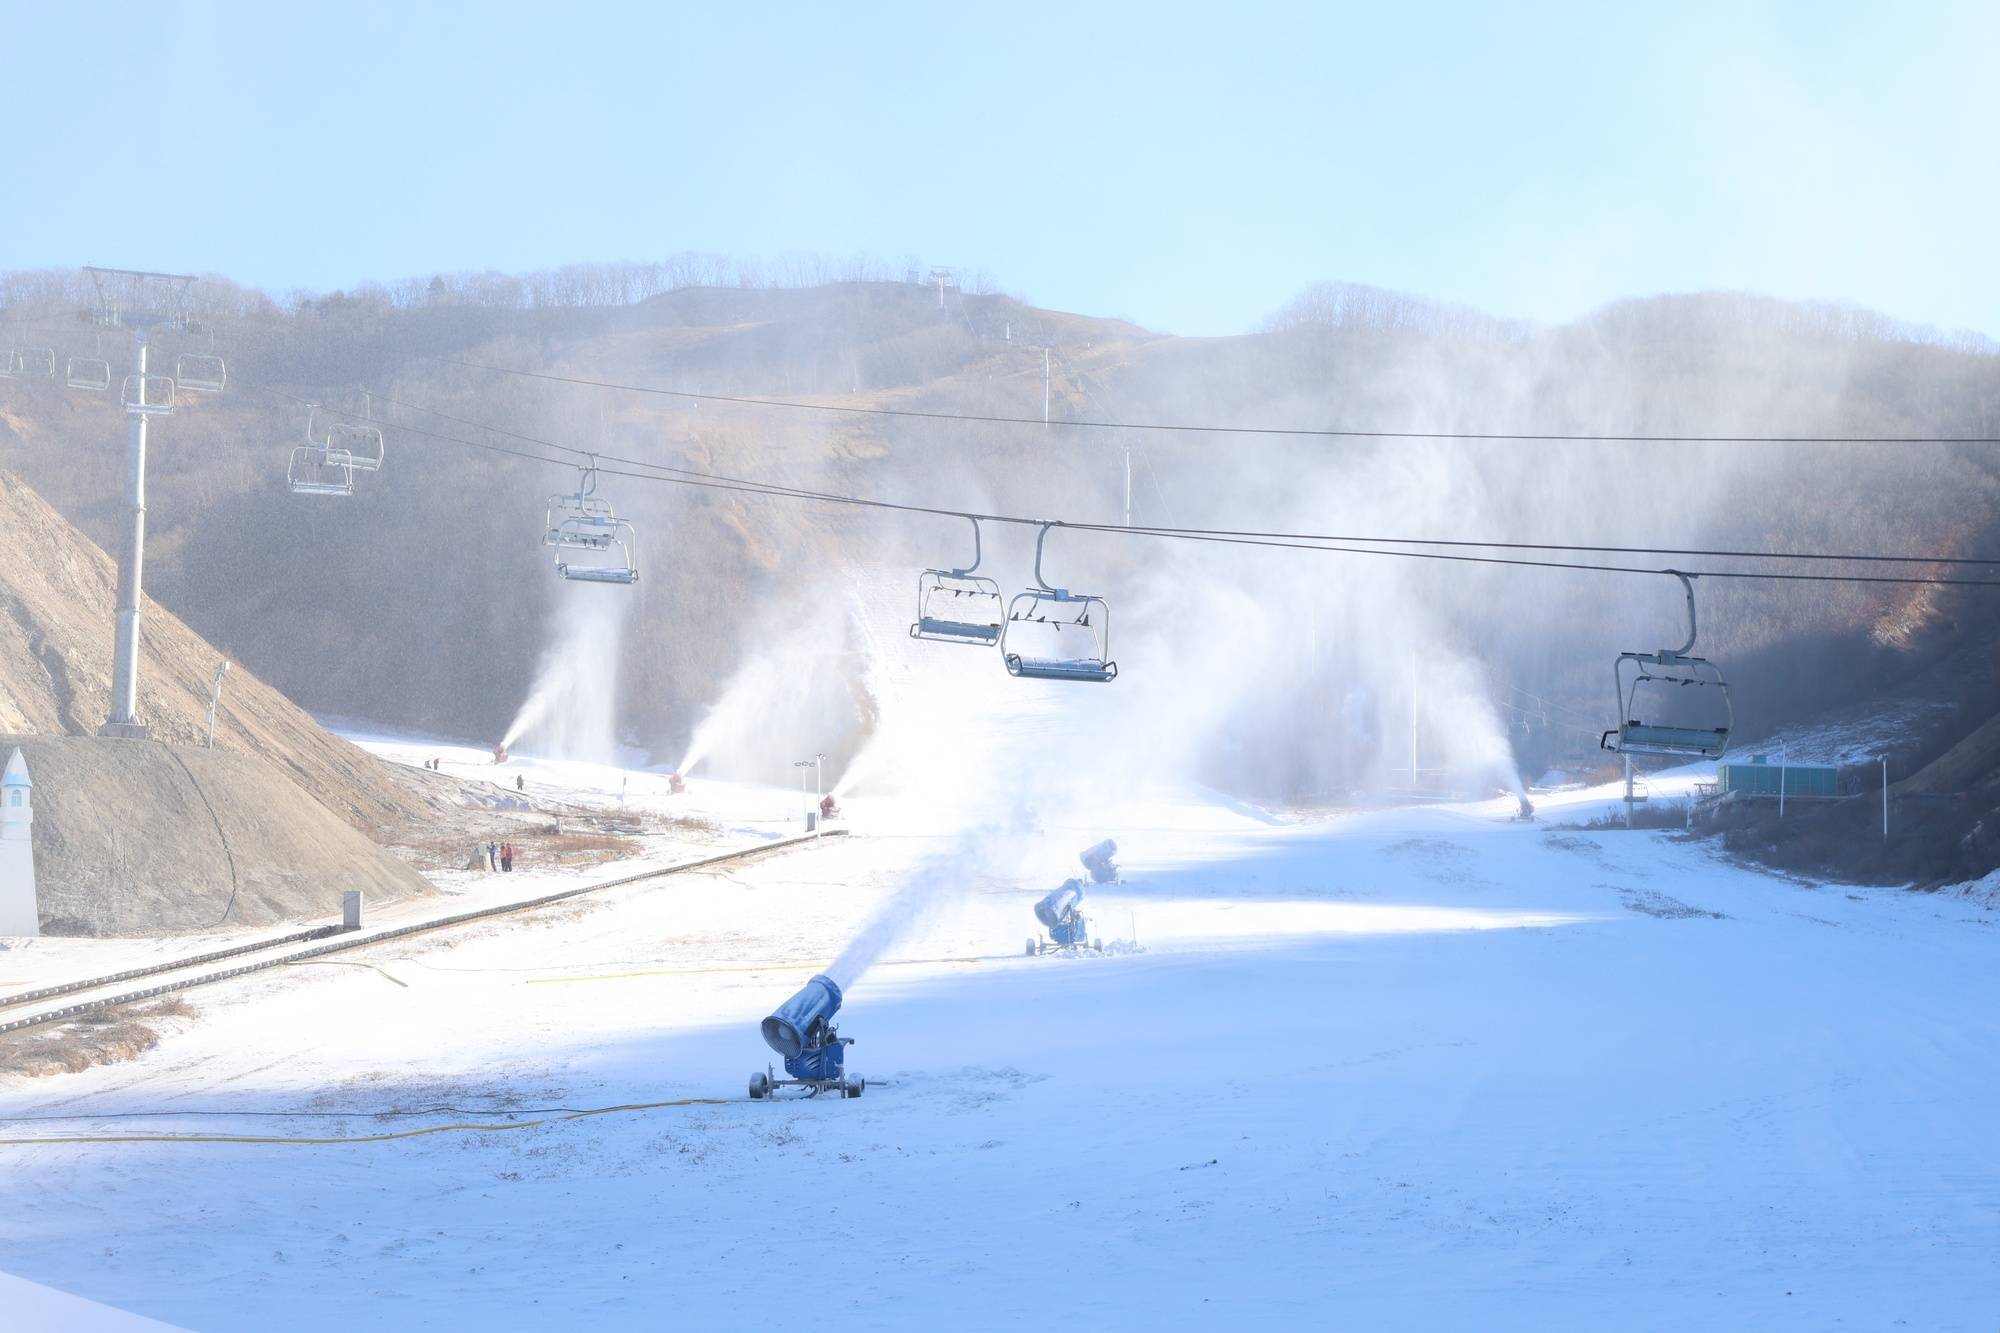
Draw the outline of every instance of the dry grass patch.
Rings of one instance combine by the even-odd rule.
[[[180,996],[169,996],[91,1013],[58,1025],[24,1031],[0,1039],[0,1072],[34,1078],[63,1073],[77,1073],[94,1066],[129,1061],[159,1044],[161,1028],[176,1020],[192,1019],[197,1011]]]

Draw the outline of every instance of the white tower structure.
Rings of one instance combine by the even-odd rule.
[[[38,936],[39,924],[32,841],[32,784],[22,752],[16,747],[0,776],[0,936]]]

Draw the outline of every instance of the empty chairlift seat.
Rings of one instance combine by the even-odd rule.
[[[555,550],[555,567],[560,578],[577,582],[626,585],[637,583],[639,574],[636,558],[636,532],[631,522],[617,517],[609,501],[595,494],[597,471],[593,460],[581,469],[576,492],[552,496],[548,503],[542,544]]]
[[[571,518],[564,520],[558,532],[556,569],[560,577],[569,581],[625,585],[637,583],[639,575],[636,560],[636,534],[632,524],[623,519],[591,520]]]
[[[1698,634],[1691,576],[1672,570],[1665,572],[1679,579],[1684,587],[1688,616],[1688,640],[1678,649],[1662,649],[1650,653],[1628,652],[1620,654],[1613,665],[1620,726],[1602,734],[1601,748],[1627,755],[1647,755],[1683,759],[1717,759],[1726,751],[1733,728],[1733,708],[1728,683],[1715,663],[1691,654]]]
[[[324,423],[318,404],[309,404],[304,444],[292,448],[287,465],[287,486],[293,494],[323,497],[344,497],[354,495],[355,472],[377,470],[382,462],[382,438],[378,427]]]
[[[1625,753],[1698,758],[1717,758],[1726,750],[1730,732],[1729,727],[1699,728],[1645,723],[1637,719],[1628,719],[1618,732],[1619,742],[1609,748]]]
[[[962,569],[927,569],[920,574],[917,597],[917,618],[910,627],[909,634],[914,639],[992,647],[1000,641],[1006,607],[996,580],[975,574],[981,560],[981,543],[978,519],[972,519],[975,542],[974,560]]]
[[[380,428],[369,424],[343,422],[332,425],[327,436],[326,453],[329,462],[359,472],[373,472],[381,469],[385,456],[384,436]]]
[[[552,495],[548,500],[543,540],[543,545],[560,549],[602,550],[609,545],[608,530],[616,518],[608,500],[595,495],[596,471],[594,465],[580,468],[579,484],[575,492]]]
[[[1109,658],[1109,606],[1101,597],[1074,592],[1046,584],[1041,571],[1042,552],[1050,524],[1044,524],[1036,542],[1035,587],[1013,597],[999,643],[1004,666],[1010,675],[1021,678],[1108,683],[1118,676],[1117,664]]]
[[[176,382],[169,376],[135,375],[124,377],[122,389],[122,402],[128,412],[144,414],[167,414],[174,410],[176,403]]]
[[[589,509],[577,509],[574,496],[555,496],[546,518],[543,545],[560,549],[603,550],[608,548],[617,521],[608,503],[593,497],[586,497],[587,503],[597,507]]]
[[[175,379],[180,389],[197,392],[222,392],[226,383],[226,366],[221,356],[189,354],[178,357],[176,362]]]
[[[65,380],[69,388],[93,391],[106,391],[110,387],[111,369],[108,361],[100,358],[69,357],[67,362]]]
[[[353,492],[353,470],[351,466],[332,461],[325,450],[306,445],[292,448],[287,473],[288,488],[294,494],[312,496],[351,496]]]

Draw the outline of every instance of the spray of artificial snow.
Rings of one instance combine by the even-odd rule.
[[[789,608],[744,628],[751,650],[695,727],[676,771],[685,777],[696,771],[754,781],[789,778],[793,761],[835,751],[855,724],[857,711],[869,711],[854,689],[855,652],[848,646],[852,632],[837,602]]]
[[[739,669],[693,731],[688,748],[675,771],[685,778],[714,753],[741,747],[744,742],[760,730],[762,721],[785,695],[796,673],[787,665],[788,653],[768,653],[752,659]]]
[[[551,639],[544,650],[532,688],[501,742],[508,749],[525,742],[546,756],[609,763],[616,762],[618,662],[631,598],[629,590],[581,584],[567,587],[550,624]]]
[[[824,971],[845,990],[898,941],[919,931],[973,879],[992,872],[989,854],[997,851],[993,831],[976,829],[963,831],[950,849],[924,858],[911,871],[897,891],[879,908]]]

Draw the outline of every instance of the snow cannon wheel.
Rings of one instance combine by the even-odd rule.
[[[1100,954],[1104,952],[1102,939],[1092,940],[1091,947],[1093,951]]]
[[[842,1084],[842,1094],[844,1098],[857,1098],[861,1096],[865,1087],[865,1079],[858,1075]]]
[[[1033,939],[1029,939],[1026,943],[1025,956],[1034,957],[1038,952],[1038,942]]]
[[[760,1100],[769,1097],[771,1093],[771,1083],[768,1074],[761,1072],[753,1074],[750,1078],[748,1088],[748,1096],[754,1100]]]

